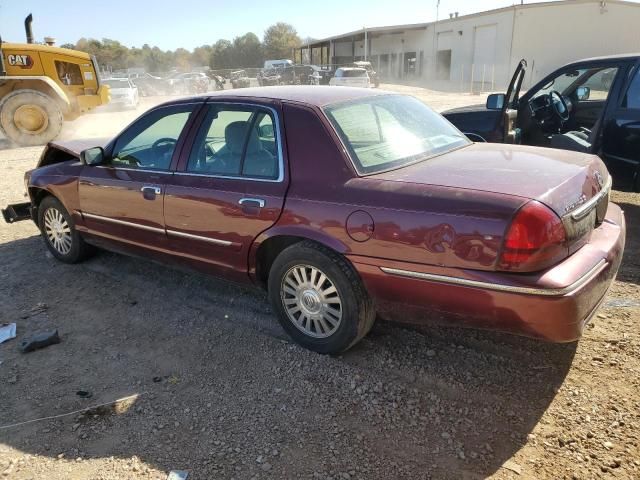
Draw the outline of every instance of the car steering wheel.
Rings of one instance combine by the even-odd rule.
[[[166,153],[170,150],[166,147],[169,147],[171,151],[174,149],[176,144],[177,144],[177,140],[173,138],[168,137],[164,137],[154,141],[151,147],[151,151],[156,158]]]
[[[562,96],[558,91],[553,90],[548,94],[549,100],[549,104],[554,115],[563,123],[569,121],[570,114],[568,106],[565,100]]]

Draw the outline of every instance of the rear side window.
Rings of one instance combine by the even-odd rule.
[[[382,95],[359,100],[336,104],[325,107],[325,111],[348,150],[356,168],[361,175],[371,174],[403,166],[430,158],[470,144],[469,140],[446,120],[415,98],[401,95]]]
[[[279,174],[278,155],[278,141],[276,137],[275,118],[271,112],[263,108],[225,105],[223,106],[211,106],[206,118],[201,126],[193,145],[187,166],[187,172],[228,177],[244,177],[275,180]]]
[[[627,91],[623,101],[623,108],[636,109],[640,109],[640,68],[638,68],[635,73],[632,81]]]

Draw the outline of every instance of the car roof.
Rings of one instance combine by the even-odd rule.
[[[567,65],[571,65],[575,63],[579,63],[596,61],[617,60],[621,60],[636,59],[640,58],[640,53],[628,53],[624,54],[619,54],[603,56],[587,58],[574,61],[567,64]]]
[[[320,107],[331,104],[362,98],[384,95],[398,95],[393,92],[351,87],[318,86],[306,85],[299,85],[295,86],[279,86],[255,87],[242,89],[224,90],[209,93],[198,97],[199,98],[205,97],[218,100],[221,99],[232,99],[255,98],[269,99],[302,103]]]

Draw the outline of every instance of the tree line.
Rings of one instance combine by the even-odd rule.
[[[145,44],[140,48],[123,46],[119,41],[105,38],[100,40],[83,37],[74,44],[65,44],[61,47],[83,51],[96,56],[100,67],[112,70],[119,70],[129,68],[144,68],[149,72],[165,72],[177,67],[180,71],[187,71],[195,67],[207,66],[213,69],[220,69],[246,67],[261,67],[266,59],[274,59],[291,58],[293,49],[301,45],[301,40],[293,26],[283,22],[277,22],[265,31],[262,41],[254,33],[249,32],[232,40],[221,39],[213,44],[196,47],[191,51],[181,48],[174,50],[165,50]]]

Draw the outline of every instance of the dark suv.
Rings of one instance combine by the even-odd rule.
[[[640,190],[640,53],[580,60],[564,66],[545,77],[520,97],[520,90],[527,66],[526,61],[522,60],[516,70],[506,94],[491,94],[484,105],[460,108],[443,112],[444,116],[472,140],[505,143],[518,143],[564,149],[598,154],[605,162],[612,173],[618,187]]]

